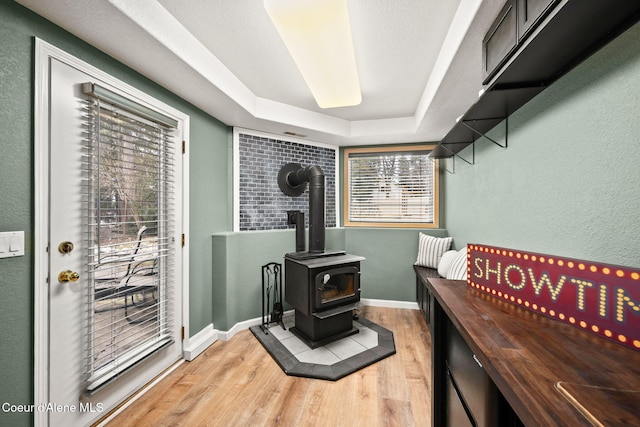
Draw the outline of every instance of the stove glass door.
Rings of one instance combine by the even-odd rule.
[[[323,271],[317,274],[315,279],[316,291],[316,307],[318,309],[346,302],[346,300],[357,300],[357,293],[359,290],[359,271],[357,267],[353,266],[346,266]]]

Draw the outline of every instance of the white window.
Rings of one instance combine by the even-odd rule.
[[[439,183],[437,166],[428,156],[433,146],[422,145],[414,146],[344,149],[344,177],[345,181],[344,226],[437,228],[439,224]]]

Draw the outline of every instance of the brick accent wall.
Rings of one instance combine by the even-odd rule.
[[[305,167],[316,164],[321,167],[325,175],[325,222],[327,227],[336,227],[336,174],[335,165],[337,152],[333,149],[241,133],[239,133],[239,210],[240,222],[239,227],[240,231],[284,229],[288,228],[286,211],[291,210],[299,210],[305,213],[305,221],[308,227],[309,208],[308,189],[299,197],[289,197],[282,193],[277,184],[277,176],[280,169],[285,163],[298,163]]]

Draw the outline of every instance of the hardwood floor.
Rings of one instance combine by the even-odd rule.
[[[193,361],[184,363],[110,422],[108,426],[300,426],[430,426],[430,333],[418,310],[396,309],[364,306],[360,311],[360,315],[392,331],[394,335],[396,354],[334,382],[287,376],[248,330],[239,332],[230,341],[218,341]]]

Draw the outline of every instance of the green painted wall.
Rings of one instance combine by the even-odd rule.
[[[283,257],[286,253],[295,251],[295,233],[292,229],[271,231],[227,232],[214,234],[212,243],[214,256],[213,260],[214,290],[213,300],[214,328],[224,331],[231,329],[236,323],[246,320],[261,317],[261,293],[262,287],[261,266],[271,262],[284,263]],[[344,229],[331,228],[326,230],[326,250],[345,250],[344,239]]]
[[[191,120],[191,145],[189,154],[190,166],[189,235],[187,239],[190,252],[189,273],[189,326],[191,336],[213,322],[212,302],[213,298],[213,283],[211,233],[230,230],[232,219],[229,192],[232,185],[232,174],[229,159],[232,154],[230,142],[231,132],[227,127],[198,110],[190,114]]]
[[[403,301],[415,301],[415,275],[412,267],[417,257],[419,232],[438,237],[445,237],[449,235],[446,228],[444,213],[444,202],[445,184],[443,178],[444,173],[441,169],[439,173],[440,185],[439,215],[441,228],[433,229],[371,228],[363,227],[351,227],[345,228],[345,247],[348,252],[363,256],[368,259],[361,265],[362,293],[362,298]],[[339,173],[341,187],[344,183],[344,151],[346,147],[342,147],[339,156],[341,166]],[[341,197],[339,207],[341,224],[344,224],[344,201]],[[398,144],[402,146],[410,146],[416,144]],[[386,147],[382,145],[374,148]]]
[[[211,236],[213,232],[228,230],[231,222],[229,200],[230,183],[229,150],[229,129],[218,121],[92,47],[12,1],[0,0],[0,121],[2,129],[0,139],[0,231],[24,230],[26,239],[26,256],[12,259],[0,259],[0,335],[0,403],[26,404],[33,401],[33,246],[33,101],[34,37],[38,37],[64,50],[186,113],[191,116],[190,167],[191,231],[188,241],[190,249],[190,325],[194,333],[213,321],[212,301]],[[31,414],[0,413],[0,425],[20,426],[33,424]]]
[[[345,234],[346,249],[351,253],[363,256],[368,259],[361,264],[361,276],[362,298],[415,302],[415,275],[412,267],[417,258],[419,234],[421,232],[437,237],[447,237],[447,232],[442,229],[403,229],[347,228]]]
[[[0,6],[0,121],[2,130],[0,137],[0,231],[25,231],[25,257],[0,259],[0,324],[4,326],[0,330],[0,402],[28,403],[33,401],[33,275],[32,234],[33,230],[32,183],[33,170],[32,153],[32,85],[33,75],[32,56],[33,42],[19,30],[24,20],[19,17],[11,16],[18,7],[2,2]],[[6,413],[0,413],[0,425],[30,425],[31,415]],[[15,52],[16,45],[21,52]]]
[[[213,250],[214,292],[213,299],[214,327],[219,330],[228,330],[240,321],[261,317],[261,266],[271,262],[283,262],[284,254],[295,250],[295,233],[291,230],[216,233],[213,237]],[[364,256],[366,260],[361,263],[361,278],[362,298],[404,301],[415,301],[415,277],[412,266],[416,259],[418,246],[418,235],[420,231],[439,237],[447,236],[445,230],[414,230],[347,228],[329,228],[326,233],[326,250],[344,250],[348,253]]]
[[[508,118],[508,149],[501,149],[486,140],[480,140],[476,147],[476,164],[471,167],[457,161],[455,174],[446,174],[445,216],[447,229],[458,247],[469,242],[488,244],[635,267],[640,266],[640,108],[640,25],[636,25],[555,83]],[[504,142],[504,122],[491,133]]]

